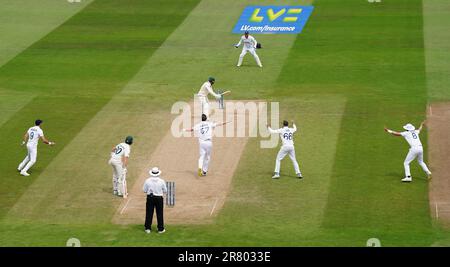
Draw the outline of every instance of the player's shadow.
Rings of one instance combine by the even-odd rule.
[[[385,175],[391,178],[395,178],[399,180],[403,179],[404,178],[404,174],[402,173],[398,173],[390,172]],[[413,181],[416,180],[424,181],[428,181],[428,179],[427,177],[423,177],[423,175],[413,176]]]

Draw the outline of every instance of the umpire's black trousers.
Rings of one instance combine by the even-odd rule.
[[[163,198],[162,196],[155,196],[152,194],[148,195],[147,194],[146,209],[145,229],[151,229],[154,211],[156,208],[157,224],[158,231],[163,231],[164,229],[163,209],[164,205]]]

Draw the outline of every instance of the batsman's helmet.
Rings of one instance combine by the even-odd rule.
[[[215,82],[215,78],[213,77],[209,77],[208,80],[210,82]]]
[[[127,136],[125,140],[125,143],[131,145],[133,142],[133,137],[131,136]]]

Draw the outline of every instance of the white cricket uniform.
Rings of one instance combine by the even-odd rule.
[[[294,144],[293,139],[293,135],[297,130],[296,126],[294,123],[293,128],[286,127],[288,126],[275,130],[274,130],[269,127],[269,132],[273,134],[275,133],[280,135],[280,137],[282,141],[282,145],[276,159],[275,169],[275,173],[279,174],[280,170],[280,164],[282,159],[288,154],[294,166],[295,171],[297,175],[301,175],[301,173],[297,160],[296,160]]]
[[[430,174],[432,174],[431,173],[426,164],[424,163],[423,158],[423,147],[419,137],[420,131],[418,130],[415,130],[411,131],[407,131],[401,132],[402,137],[403,136],[410,146],[409,152],[408,153],[404,161],[405,177],[411,176],[409,164],[417,157],[418,162],[420,166],[421,166],[425,173]]]
[[[28,134],[28,140],[26,145],[27,149],[27,155],[23,161],[19,164],[18,169],[22,172],[27,172],[35,163],[37,159],[37,148],[39,139],[44,136],[43,130],[38,126],[34,126],[30,128],[29,128],[27,132]]]
[[[242,65],[242,63],[243,59],[247,52],[251,53],[255,59],[259,67],[262,67],[262,65],[258,55],[256,53],[256,47],[257,43],[256,39],[252,36],[250,35],[249,34],[247,39],[244,34],[237,45],[236,43],[237,48],[238,47],[243,43],[243,48],[241,53],[239,57],[239,60],[237,65],[238,67]]]
[[[126,187],[126,173],[125,168],[123,164],[122,157],[126,157],[129,158],[131,150],[130,145],[125,143],[120,143],[115,147],[114,152],[111,152],[111,157],[108,163],[112,166],[113,170],[113,190],[116,191],[118,195],[122,195],[127,192]]]
[[[220,94],[216,94],[213,90],[211,83],[208,81],[206,81],[201,87],[198,93],[198,95],[200,102],[202,110],[202,114],[209,116],[209,103],[208,96],[209,94],[213,95],[216,99],[220,98],[222,96]]]
[[[208,170],[209,162],[211,157],[212,145],[212,133],[217,124],[209,121],[203,121],[193,126],[195,136],[199,138],[199,148],[200,156],[198,162],[198,168],[205,172],[209,171]]]

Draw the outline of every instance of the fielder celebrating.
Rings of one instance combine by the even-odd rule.
[[[198,95],[202,109],[202,114],[207,114],[205,115],[209,116],[209,105],[208,94],[210,94],[214,96],[217,100],[221,98],[221,95],[214,92],[212,86],[215,82],[215,78],[213,77],[209,77],[207,81],[202,85],[198,93]]]
[[[34,165],[37,159],[37,145],[40,138],[46,144],[50,145],[54,145],[55,143],[48,140],[44,137],[44,133],[40,126],[44,122],[39,119],[35,121],[35,126],[29,128],[23,137],[22,146],[26,143],[27,151],[27,155],[23,161],[18,165],[18,170],[22,176],[31,176],[27,171]]]
[[[402,127],[407,131],[400,132],[394,131],[385,127],[384,130],[390,134],[397,136],[403,136],[410,146],[409,151],[404,161],[405,178],[402,179],[402,182],[411,182],[412,180],[409,164],[416,158],[417,158],[419,164],[427,175],[429,180],[431,177],[431,172],[426,165],[423,160],[423,147],[419,137],[419,135],[425,123],[425,120],[416,131],[415,127],[409,123]]]
[[[213,122],[207,121],[207,116],[204,114],[202,114],[202,122],[196,124],[193,128],[189,129],[185,129],[185,131],[191,132],[195,131],[195,135],[199,140],[199,146],[200,156],[198,162],[198,176],[206,176],[211,156],[212,146],[212,132],[215,127],[224,125],[228,122],[218,124]]]
[[[133,141],[133,136],[127,136],[124,142],[117,145],[112,148],[111,153],[111,157],[108,163],[112,166],[113,170],[113,194],[127,199],[128,192],[127,194],[127,188],[126,177],[128,161],[130,154],[131,150],[130,146],[132,145]]]
[[[258,66],[262,68],[262,65],[258,55],[256,54],[257,42],[255,38],[249,34],[248,30],[247,32],[246,30],[243,36],[242,35],[240,40],[235,46],[237,49],[243,42],[243,48],[238,61],[237,67],[241,67],[243,59],[247,52],[251,53],[255,59]]]
[[[270,133],[275,134],[279,134],[282,141],[282,145],[280,150],[277,155],[274,174],[272,178],[276,179],[280,178],[280,164],[282,159],[288,154],[294,166],[295,171],[298,178],[301,179],[303,178],[295,155],[295,151],[293,139],[293,135],[297,130],[296,126],[293,122],[293,128],[288,127],[289,123],[287,121],[283,121],[283,128],[278,129],[274,131],[268,124],[267,126]]]

